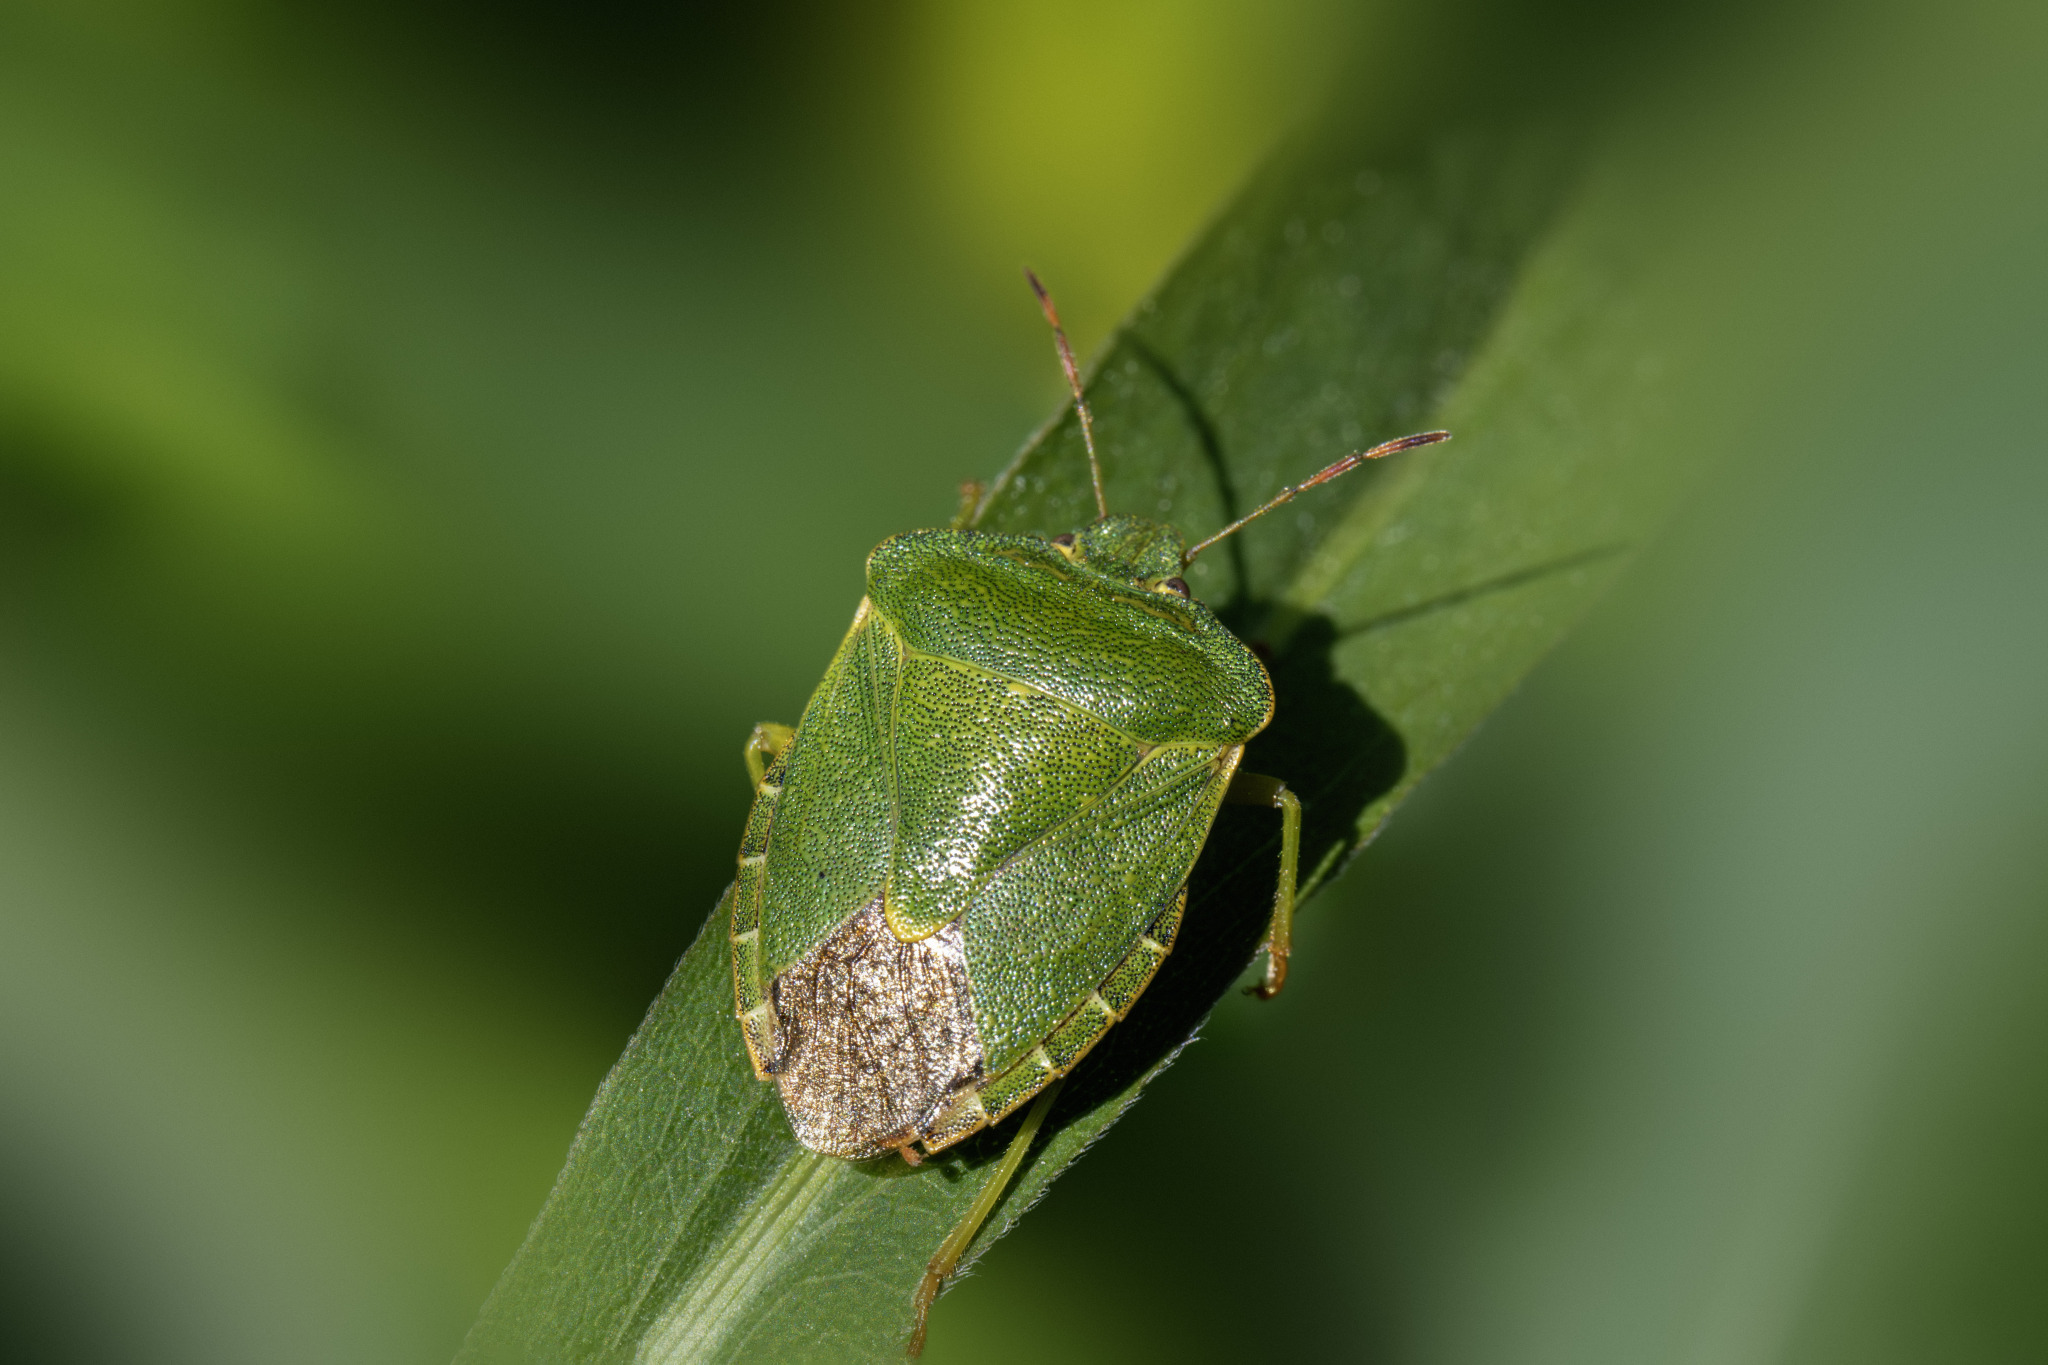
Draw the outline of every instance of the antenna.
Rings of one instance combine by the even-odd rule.
[[[1415,434],[1389,441],[1365,451],[1349,454],[1299,484],[1285,488],[1268,502],[1192,547],[1182,557],[1183,568],[1204,550],[1236,532],[1250,522],[1289,501],[1303,491],[1330,481],[1356,468],[1367,461],[1381,458],[1405,450],[1449,440],[1451,432],[1439,430]]]
[[[1100,517],[1109,516],[1100,465],[1092,434],[1092,417],[1085,399],[1077,367],[1054,304],[1048,292],[1034,273],[1027,267],[1024,272],[1053,331],[1062,365],[1071,390],[1079,418],[1087,451],[1094,494]]]

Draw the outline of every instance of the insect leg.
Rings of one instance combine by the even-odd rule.
[[[961,500],[950,527],[956,530],[971,528],[987,487],[981,480],[966,480],[960,486]]]
[[[1267,962],[1264,978],[1252,991],[1263,999],[1271,999],[1281,991],[1287,977],[1298,876],[1301,817],[1300,800],[1277,779],[1240,771],[1233,779],[1224,799],[1229,803],[1269,806],[1282,812],[1282,843],[1274,906],[1265,943]]]
[[[915,1360],[923,1352],[929,1309],[1015,1174],[1066,1078],[1060,1077],[1039,1096],[996,1169],[961,1222],[951,1232],[930,1261],[913,1300],[914,1324],[906,1355]]]
[[[744,757],[752,785],[758,790],[763,780],[767,768],[795,737],[795,729],[789,726],[770,722],[756,724],[745,743]]]

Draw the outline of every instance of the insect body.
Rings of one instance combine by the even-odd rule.
[[[746,747],[757,794],[741,848],[730,923],[738,1014],[755,1074],[776,1082],[796,1136],[812,1150],[855,1160],[897,1151],[913,1164],[1011,1113],[1064,1075],[1132,1006],[1174,946],[1189,873],[1226,798],[1279,807],[1283,815],[1282,854],[1263,995],[1284,981],[1293,905],[1300,804],[1279,782],[1239,772],[1242,749],[1273,717],[1274,688],[1259,658],[1191,594],[1180,576],[1193,555],[1243,524],[1242,520],[1190,550],[1174,526],[1106,513],[1087,407],[1056,315],[1040,289],[1082,417],[1101,518],[1051,539],[956,529],[913,532],[886,540],[868,558],[866,598],[797,727],[759,725]],[[986,1196],[934,1263],[918,1301],[921,1312],[993,1201]],[[1430,432],[1350,457],[1276,498],[1254,516],[1370,457],[1444,437]]]
[[[923,531],[886,540],[869,558],[867,598],[799,727],[764,772],[736,891],[733,925],[740,1015],[758,1074],[776,1077],[797,1136],[815,1150],[857,1159],[919,1143],[931,1152],[1003,1117],[1069,1068],[1135,1001],[1174,942],[1186,879],[1249,740],[1272,716],[1273,688],[1254,653],[1176,586],[1184,545],[1171,527],[1112,517],[1060,541],[967,531]]]

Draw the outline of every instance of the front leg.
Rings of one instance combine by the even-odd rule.
[[[1264,945],[1268,957],[1264,979],[1252,991],[1262,999],[1271,999],[1280,992],[1287,978],[1297,885],[1302,805],[1297,798],[1279,779],[1242,771],[1236,774],[1225,794],[1225,802],[1278,808],[1282,814],[1282,844],[1274,907]]]
[[[950,524],[952,530],[971,529],[986,491],[986,485],[978,480],[966,480],[960,486],[960,503]]]
[[[796,732],[794,727],[764,721],[756,725],[747,740],[744,749],[744,757],[752,785],[758,793],[768,767],[793,741]]]

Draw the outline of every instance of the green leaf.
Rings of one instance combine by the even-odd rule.
[[[1450,427],[1454,442],[1404,455],[1301,498],[1197,562],[1194,589],[1270,655],[1280,709],[1246,766],[1287,779],[1307,803],[1304,870],[1319,885],[1507,694],[1618,572],[1678,491],[1676,473],[1628,437],[1670,364],[1636,342],[1623,221],[1588,133],[1518,129],[1507,117],[1452,135],[1423,131],[1366,143],[1342,135],[1353,116],[1274,159],[1107,345],[1090,382],[1112,506],[1207,533],[1349,449],[1425,427]],[[682,962],[594,1102],[552,1196],[471,1332],[462,1361],[855,1361],[899,1358],[920,1273],[1016,1130],[1014,1120],[913,1171],[894,1158],[853,1165],[804,1152],[791,1136],[774,1089],[751,1077],[734,1020],[722,906]],[[1139,1096],[1247,967],[1269,906],[1278,835],[1271,812],[1227,809],[1194,876],[1182,944],[1138,1007],[1073,1074],[1024,1169],[975,1245],[985,1249]],[[1077,426],[1069,412],[1040,434],[991,488],[981,526],[1055,533],[1093,515]]]

